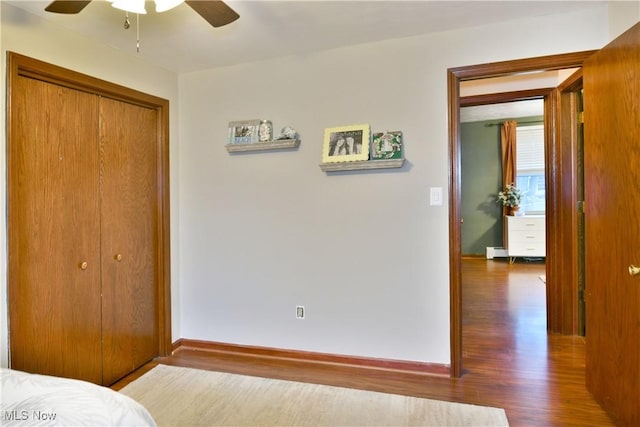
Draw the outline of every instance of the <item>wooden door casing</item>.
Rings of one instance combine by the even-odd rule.
[[[102,98],[100,107],[101,121],[101,235],[103,278],[103,298],[102,302],[103,328],[104,382],[109,385],[152,359],[156,354],[158,343],[157,291],[157,244],[154,232],[158,223],[158,195],[155,172],[156,168],[157,112],[152,109],[110,99]]]
[[[10,159],[9,166],[8,209],[10,332],[11,368],[46,374],[85,379],[94,382],[102,382],[101,348],[100,271],[99,240],[85,238],[99,234],[98,174],[98,143],[96,130],[98,122],[98,96],[29,78],[18,77],[13,93],[10,132],[12,136],[8,147]],[[84,116],[83,122],[76,121],[77,116]]]
[[[461,307],[462,294],[461,275],[461,243],[460,131],[460,109],[462,105],[460,95],[460,85],[462,81],[511,75],[524,72],[563,69],[581,67],[584,62],[594,51],[579,52],[453,68],[448,70],[449,126],[449,158],[450,162],[449,227],[450,302],[451,376],[456,377],[462,376],[462,330]],[[514,95],[504,94],[491,95],[465,98],[467,106],[526,99],[533,97],[548,97],[545,106],[546,161],[548,166],[546,172],[547,204],[546,208],[547,276],[548,331],[559,331],[564,329],[563,320],[567,318],[563,313],[573,308],[563,306],[562,294],[570,293],[574,284],[567,280],[558,264],[562,262],[572,262],[559,250],[566,234],[560,233],[561,227],[558,220],[573,209],[569,200],[561,197],[566,190],[561,187],[560,174],[572,174],[572,170],[564,165],[560,148],[554,138],[557,107],[556,93],[554,88],[547,88],[542,95],[541,90],[527,91]],[[481,98],[476,102],[472,98]]]
[[[640,117],[638,103],[640,96],[640,23],[636,25],[587,60],[584,65],[584,128],[586,267],[586,387],[618,425],[640,425],[640,276],[632,277],[628,271],[629,264],[640,265],[640,223],[637,218],[640,201],[638,186],[640,179]]]

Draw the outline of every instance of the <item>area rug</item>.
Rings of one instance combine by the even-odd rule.
[[[223,373],[163,365],[159,365],[119,391],[138,401],[147,408],[159,426],[377,426],[509,426],[504,409],[456,403],[344,388]]]

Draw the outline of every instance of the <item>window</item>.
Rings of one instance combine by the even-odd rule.
[[[532,126],[518,126],[516,140],[516,185],[523,193],[520,208],[528,214],[545,214],[545,178],[544,174],[545,170],[544,153],[544,125],[534,125]]]

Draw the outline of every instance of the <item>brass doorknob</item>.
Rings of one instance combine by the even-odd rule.
[[[123,258],[122,254],[116,254],[114,258],[115,258],[116,261],[121,261]]]
[[[628,269],[629,273],[631,276],[635,276],[639,274],[640,274],[640,267],[637,267],[633,265],[630,265]]]
[[[82,261],[84,262],[81,262],[79,266],[81,270],[86,270],[88,266],[88,263],[86,261]]]

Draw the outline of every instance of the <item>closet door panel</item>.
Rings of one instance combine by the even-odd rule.
[[[101,225],[103,284],[104,384],[110,384],[152,359],[158,354],[158,284],[157,229],[158,225],[157,146],[158,119],[156,110],[109,99],[103,97],[101,105]]]
[[[10,351],[12,368],[32,372],[81,379],[99,383],[102,379],[101,336],[100,269],[98,175],[99,160],[98,145],[98,96],[29,78],[18,77],[12,92],[10,123],[10,138],[8,142],[8,243],[9,247],[8,290],[10,305]]]

